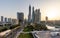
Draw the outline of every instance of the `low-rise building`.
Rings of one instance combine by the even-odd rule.
[[[17,25],[18,24],[18,20],[16,19],[12,19],[12,25]]]

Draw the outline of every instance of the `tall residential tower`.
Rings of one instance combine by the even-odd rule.
[[[29,5],[29,9],[28,20],[29,24],[31,21],[31,5]]]
[[[7,22],[7,17],[5,17],[5,22]]]
[[[35,12],[35,23],[40,24],[41,18],[41,16],[40,9],[36,9]]]
[[[35,18],[34,7],[32,7],[32,23],[34,23]]]
[[[17,12],[17,17],[19,25],[22,24],[23,24],[24,18],[24,13],[22,12]]]
[[[3,22],[4,18],[5,17],[1,16],[1,22]]]

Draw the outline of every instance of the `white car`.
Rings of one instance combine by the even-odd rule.
[[[51,32],[51,34],[50,32],[51,36],[59,36],[60,34],[60,32]]]

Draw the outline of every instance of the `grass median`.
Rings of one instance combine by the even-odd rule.
[[[33,35],[30,33],[22,33],[17,37],[20,38],[33,38]]]

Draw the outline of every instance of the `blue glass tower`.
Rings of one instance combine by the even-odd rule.
[[[32,9],[32,23],[34,23],[35,18],[34,7]]]
[[[31,5],[29,5],[29,9],[28,20],[29,24],[31,21]]]

